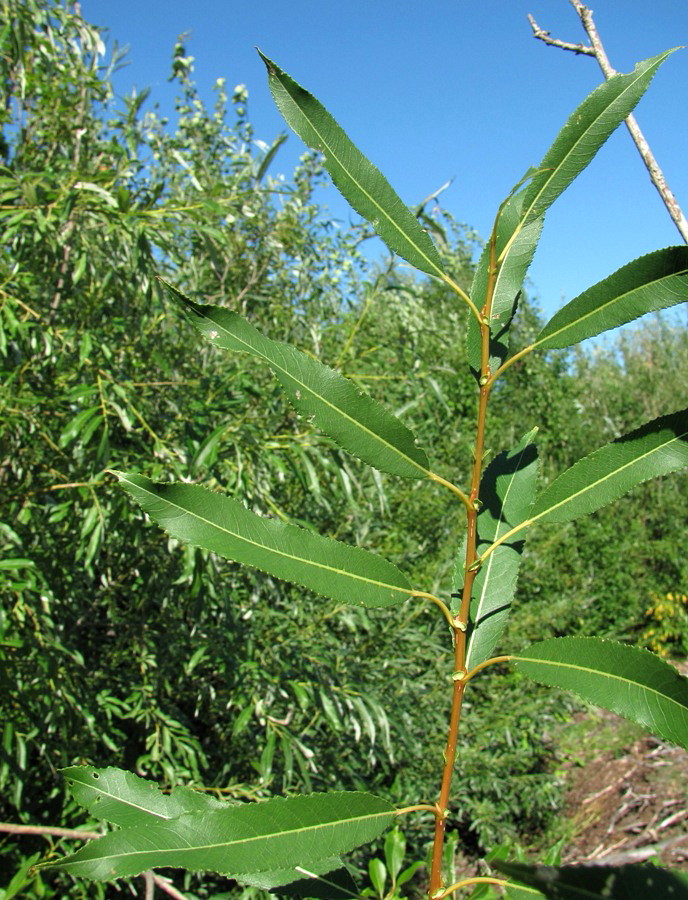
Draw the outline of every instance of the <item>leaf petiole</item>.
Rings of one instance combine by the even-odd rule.
[[[449,624],[453,632],[455,632],[457,627],[454,618],[446,604],[441,599],[430,593],[419,591],[412,591],[411,595],[415,597],[426,599],[433,603],[438,607]]]
[[[441,279],[467,304],[480,324],[482,321],[482,317],[479,311],[467,293],[450,277],[445,274],[441,274]]]
[[[487,884],[503,887],[507,887],[509,883],[505,880],[486,876],[477,876],[462,880],[432,895],[432,900],[443,900],[460,889],[474,885]]]
[[[431,471],[428,471],[428,477],[433,481],[445,487],[459,497],[468,510],[474,509],[474,505],[471,501],[467,494],[455,485],[442,477]]]
[[[463,679],[464,683],[468,682],[480,671],[492,665],[510,661],[513,657],[509,655],[505,655],[501,656],[493,657],[477,665],[466,674]]]

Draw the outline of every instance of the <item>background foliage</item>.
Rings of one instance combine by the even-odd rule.
[[[465,314],[445,287],[364,255],[365,228],[343,229],[312,199],[321,174],[317,158],[306,153],[290,178],[274,175],[281,136],[269,144],[255,138],[249,121],[246,88],[217,82],[214,109],[201,103],[183,43],[173,48],[172,75],[179,89],[175,116],[169,123],[147,104],[147,92],[116,99],[109,81],[113,66],[98,30],[54,0],[2,0],[0,184],[0,724],[0,819],[17,823],[71,826],[85,821],[65,796],[58,768],[84,762],[129,768],[166,784],[204,784],[241,799],[306,789],[366,787],[403,804],[434,795],[439,749],[427,735],[443,732],[447,671],[439,664],[443,624],[421,604],[408,604],[392,624],[388,613],[336,606],[192,548],[169,547],[158,529],[142,519],[108,474],[108,467],[133,470],[147,459],[146,476],[220,484],[254,510],[315,527],[320,533],[373,547],[434,593],[449,590],[454,552],[463,535],[443,496],[369,471],[298,421],[264,367],[246,356],[216,356],[166,302],[155,275],[169,278],[190,296],[236,308],[272,338],[289,340],[355,379],[404,417],[454,482],[465,480],[472,436],[463,426],[474,405],[473,386],[454,380],[467,354],[453,339]],[[685,593],[688,566],[675,530],[688,519],[688,493],[679,479],[646,483],[607,511],[531,535],[509,636],[513,646],[570,629],[648,642],[646,612],[657,596]],[[675,319],[660,319],[584,353],[533,353],[496,388],[505,395],[489,428],[495,446],[514,444],[531,421],[539,422],[544,479],[550,479],[584,452],[681,403],[688,390],[688,338]],[[564,708],[515,675],[478,682],[472,691],[456,823],[464,853],[544,827],[558,800],[551,742]],[[459,284],[470,285],[476,236],[436,208],[419,210]],[[0,852],[4,888],[24,861],[46,848],[45,839],[2,838]],[[86,896],[83,887],[47,873],[27,885],[25,896]],[[542,326],[536,306],[525,301],[512,340],[526,344]],[[410,826],[408,858],[421,858],[424,851]],[[200,898],[212,890],[208,879],[193,888]]]

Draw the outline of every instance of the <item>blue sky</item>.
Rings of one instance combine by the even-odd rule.
[[[119,92],[150,86],[163,114],[173,112],[174,88],[167,82],[173,46],[179,33],[188,32],[187,52],[195,57],[195,75],[203,96],[212,104],[212,85],[223,76],[230,90],[240,82],[249,89],[249,112],[257,137],[268,142],[285,128],[268,92],[264,68],[254,49],[256,45],[323,102],[409,205],[415,204],[453,177],[453,184],[442,196],[444,206],[486,239],[498,205],[529,165],[537,164],[571,111],[603,78],[595,60],[548,47],[533,38],[526,16],[529,12],[555,37],[578,42],[586,37],[568,0],[427,0],[422,4],[405,0],[266,0],[184,3],[172,0],[82,0],[82,13],[89,21],[109,28],[110,40],[129,47],[128,65],[116,75]],[[547,314],[636,256],[681,241],[645,171],[625,128],[620,128],[581,177],[550,210],[530,278]],[[614,67],[628,72],[637,61],[688,42],[688,2],[680,0],[596,0],[594,18]],[[685,213],[688,209],[688,49],[682,49],[666,61],[637,110],[638,119]],[[272,169],[287,174],[304,147],[292,134]],[[335,215],[348,222],[348,209],[332,187],[323,197]]]

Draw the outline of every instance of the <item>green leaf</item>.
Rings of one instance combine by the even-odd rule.
[[[500,210],[496,224],[494,256],[495,263],[504,254],[498,265],[490,309],[490,368],[493,373],[506,359],[509,343],[509,329],[522,289],[525,276],[537,248],[545,217],[540,217],[523,228],[520,224],[525,190],[507,198]],[[491,250],[489,241],[484,249],[477,266],[470,292],[470,297],[477,309],[482,311],[487,301]],[[479,371],[481,366],[481,328],[474,315],[468,319],[468,332],[467,336],[470,365],[474,371]]]
[[[638,63],[632,73],[615,75],[596,88],[571,115],[539,165],[527,189],[523,207],[522,220],[524,225],[540,217],[566,188],[588,164],[615,129],[632,111],[644,93],[657,70],[674,50],[669,50],[652,58]]]
[[[80,850],[50,866],[75,876],[103,880],[137,875],[149,868],[174,867],[200,871],[211,871],[234,876],[301,867],[306,868],[374,840],[391,824],[395,809],[387,801],[366,793],[340,792],[306,795],[184,815],[177,819],[122,829],[91,842]]]
[[[275,888],[282,887],[304,880],[304,872],[298,868],[291,868],[287,869],[267,871],[255,873],[242,874],[240,879],[243,884],[252,886],[267,891],[271,891]],[[312,863],[312,875],[318,877],[342,866],[342,859],[336,856]]]
[[[102,407],[98,405],[83,410],[76,415],[65,427],[59,436],[58,445],[62,449],[78,437],[85,446],[95,430],[103,422]]]
[[[24,857],[19,868],[14,873],[11,879],[4,888],[0,888],[0,900],[11,900],[16,897],[25,897],[30,896],[29,892],[34,893],[30,890],[35,884],[33,868],[41,858],[42,854],[38,852],[28,857]]]
[[[368,868],[369,876],[372,885],[380,898],[384,897],[385,892],[384,890],[387,877],[387,870],[385,864],[381,859],[374,857],[369,862]]]
[[[683,410],[655,420],[601,448],[578,462],[559,476],[540,496],[535,503],[528,525],[538,520],[563,523],[593,512],[617,499],[643,481],[679,470],[688,466],[688,410]]]
[[[169,793],[163,793],[156,784],[130,772],[111,767],[100,769],[89,766],[73,766],[61,770],[73,798],[94,817],[124,827],[171,819],[190,812],[223,808],[227,805],[212,797],[185,787],[176,787]]]
[[[662,249],[636,259],[578,296],[560,310],[543,328],[533,345],[544,349],[563,348],[632,321],[649,312],[665,309],[688,300],[688,246],[682,245]]]
[[[545,895],[533,888],[520,885],[516,885],[509,883],[505,890],[503,897],[507,900],[538,900],[538,898],[544,898]]]
[[[487,468],[483,477],[480,490],[481,509],[477,521],[477,552],[479,556],[492,543],[527,517],[535,496],[538,469],[537,450],[532,441],[535,430],[523,437],[515,448],[496,457]],[[519,540],[498,546],[476,574],[471,602],[467,647],[466,666],[469,670],[490,657],[503,632],[513,599],[523,550],[523,541]],[[463,582],[463,559],[460,563],[460,581]]]
[[[668,897],[674,900],[688,900],[688,873],[663,869],[650,865],[627,865],[612,867],[600,865],[592,866],[568,866],[558,867],[529,865],[495,860],[494,866],[504,874],[539,889],[548,900],[630,900],[663,900]]]
[[[355,211],[367,219],[390,248],[421,271],[441,277],[444,273],[441,259],[431,239],[379,170],[358,150],[328,111],[308,92],[259,51],[267,69],[270,89],[277,106],[287,123],[305,143],[323,154],[323,164],[337,187]]]
[[[0,570],[8,569],[9,570],[18,570],[24,568],[35,568],[36,566],[35,562],[31,559],[23,558],[10,558],[0,560]]]
[[[370,552],[318,535],[296,526],[264,518],[247,510],[240,502],[196,485],[186,484],[156,484],[144,476],[115,472],[122,485],[151,518],[175,538],[216,553],[226,558],[257,568],[274,576],[303,586],[322,595],[344,603],[383,607],[398,603],[408,598],[412,592],[408,579],[392,563]]]
[[[313,423],[351,453],[370,465],[389,473],[408,478],[428,477],[428,460],[424,451],[416,445],[413,433],[393,414],[339,373],[286,343],[271,340],[263,335],[250,323],[232,311],[214,306],[198,306],[171,286],[164,283],[184,304],[190,321],[213,344],[225,350],[246,352],[267,362],[300,415],[312,418]]]
[[[397,877],[401,869],[405,857],[406,845],[405,836],[399,827],[396,827],[389,831],[385,839],[384,846],[385,862],[393,882],[397,883]]]
[[[202,469],[213,465],[217,458],[220,445],[228,430],[227,422],[217,427],[202,441],[191,462],[190,467],[191,472],[197,472]]]
[[[398,876],[396,880],[396,885],[397,889],[412,879],[419,870],[427,867],[425,862],[421,861],[416,861],[402,871]]]
[[[357,883],[347,868],[343,866],[339,858],[333,858],[312,863],[308,869],[301,867],[272,873],[268,872],[250,876],[242,875],[239,880],[243,883],[270,891],[278,887],[280,891],[273,891],[281,896],[293,896],[297,898],[316,898],[322,900],[359,900],[360,894]]]
[[[634,721],[663,738],[688,748],[688,679],[680,675],[675,668],[648,651],[598,638],[551,638],[532,645],[513,658],[517,668],[538,682],[574,691],[586,700]]]
[[[255,177],[256,182],[260,182],[267,172],[276,154],[280,147],[287,139],[287,134],[283,133],[278,136],[266,153],[261,162]]]

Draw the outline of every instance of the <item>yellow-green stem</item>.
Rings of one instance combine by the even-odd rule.
[[[469,307],[478,320],[479,322],[481,319],[480,313],[468,294],[455,282],[448,275],[443,275],[442,279]]]
[[[489,555],[490,556],[495,549],[510,539],[516,534],[528,527],[542,515],[541,513],[539,516],[525,520],[505,533],[485,550],[480,559],[481,565]]]
[[[492,665],[509,661],[514,657],[507,655],[502,656],[493,657],[476,666],[465,674],[464,681],[467,683],[477,674],[484,669]]]
[[[429,600],[437,606],[441,611],[451,628],[455,629],[455,620],[446,604],[439,598],[429,593],[420,591],[413,591],[412,596]]]
[[[507,360],[497,369],[495,373],[490,376],[488,384],[491,387],[498,377],[499,377],[516,362],[523,358],[537,346],[537,342],[525,347]]]
[[[395,809],[394,815],[399,816],[418,811],[431,812],[434,816],[439,816],[439,811],[436,806],[428,804],[417,804],[396,810]]]
[[[487,876],[478,876],[465,879],[452,885],[439,893],[431,895],[433,900],[442,900],[458,890],[467,887],[478,884],[489,884],[501,887],[508,887],[508,882],[502,879],[494,878]]]
[[[448,489],[458,496],[466,507],[470,508],[471,502],[469,498],[462,490],[452,483],[433,472],[429,472],[428,477],[432,480]]]

